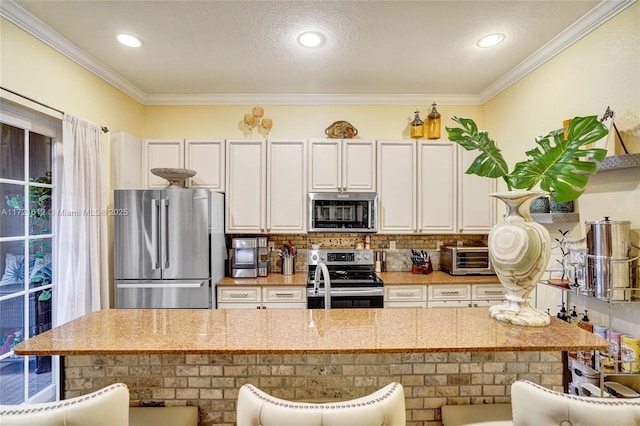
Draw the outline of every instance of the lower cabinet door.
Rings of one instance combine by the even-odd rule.
[[[468,300],[446,300],[442,301],[427,301],[427,308],[446,308],[455,307],[457,308],[470,307],[471,302]]]
[[[384,308],[426,308],[427,301],[410,301],[396,302],[392,302],[384,301]]]
[[[260,287],[238,287],[231,286],[227,287],[217,287],[217,309],[260,309],[262,304]]]

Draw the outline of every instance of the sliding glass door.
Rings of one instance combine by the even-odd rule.
[[[52,180],[54,161],[55,145],[60,133],[59,121],[2,101],[0,115],[0,404],[19,404],[23,402],[55,400],[59,377],[57,362],[52,362],[52,357],[22,357],[14,355],[13,348],[20,342],[48,330],[52,325],[52,303],[55,290],[55,276],[52,265],[55,211],[53,203],[54,187]]]

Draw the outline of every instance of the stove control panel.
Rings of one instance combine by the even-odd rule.
[[[334,249],[336,250],[309,250],[308,255],[308,261],[309,265],[316,265],[319,263],[323,263],[327,265],[373,265],[374,256],[372,250]]]

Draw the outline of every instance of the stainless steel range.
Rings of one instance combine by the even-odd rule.
[[[330,300],[330,308],[383,308],[383,281],[374,273],[374,254],[371,250],[335,249],[333,250],[309,250],[308,257],[309,273],[307,287],[308,309],[325,308],[325,300]],[[329,278],[329,297],[326,298],[324,274],[320,273],[316,284],[316,269],[324,269],[320,264],[325,264]]]

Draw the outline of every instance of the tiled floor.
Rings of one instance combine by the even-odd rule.
[[[8,358],[0,361],[0,404],[12,405],[24,402],[24,391],[23,360]],[[45,387],[51,384],[52,376],[51,372],[37,374],[34,372],[35,366],[35,360],[32,360],[32,365],[29,372],[29,395],[34,395]]]

